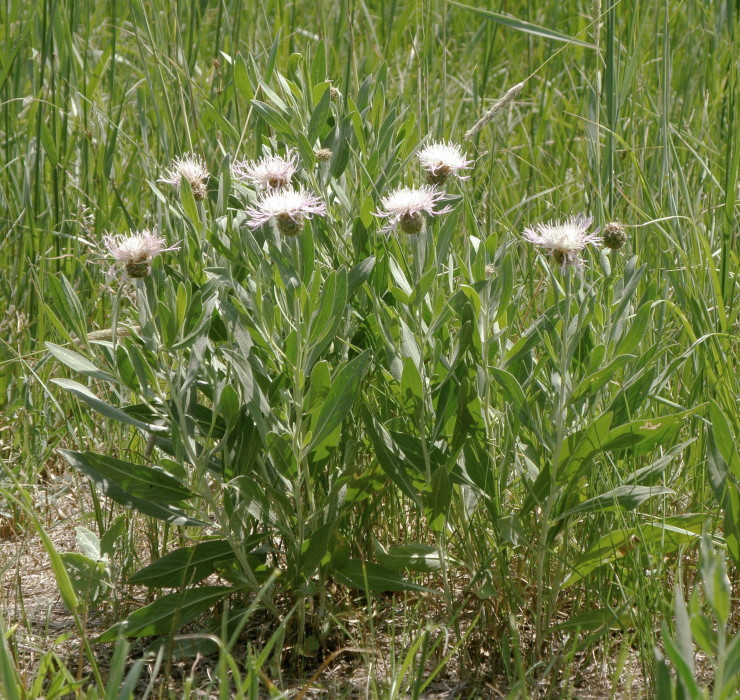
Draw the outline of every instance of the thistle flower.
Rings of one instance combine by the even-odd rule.
[[[523,233],[524,238],[535,245],[543,247],[553,258],[555,262],[563,266],[574,265],[578,266],[581,262],[580,253],[589,242],[597,246],[600,242],[600,238],[594,233],[586,233],[593,220],[592,217],[581,216],[571,217],[562,223],[541,223],[532,228],[525,229]]]
[[[330,160],[333,155],[332,151],[327,148],[318,148],[314,153],[316,160],[320,162],[324,162]]]
[[[473,161],[466,160],[465,156],[459,146],[450,142],[434,142],[423,149],[418,155],[421,165],[427,172],[427,182],[431,185],[440,185],[446,182],[450,175],[455,175],[463,179],[467,179],[463,176],[458,174],[461,170],[468,168]]]
[[[179,243],[167,248],[164,238],[151,231],[145,229],[141,231],[131,231],[127,234],[109,235],[104,235],[104,244],[111,256],[117,261],[124,263],[126,273],[129,278],[137,279],[149,276],[151,269],[151,260],[162,252],[171,251],[179,249]]]
[[[193,154],[187,154],[181,158],[177,157],[174,159],[170,168],[166,170],[159,181],[170,184],[178,187],[182,178],[190,184],[194,198],[198,201],[202,200],[206,197],[207,191],[206,185],[209,175],[205,162],[199,157]]]
[[[424,220],[423,213],[433,216],[449,212],[452,208],[448,206],[438,210],[434,210],[434,205],[444,198],[444,193],[437,190],[432,186],[425,185],[417,189],[405,187],[397,189],[381,200],[383,210],[374,214],[378,217],[387,218],[388,222],[380,231],[387,232],[395,230],[398,225],[404,233],[411,234],[417,234],[424,229]]]
[[[323,215],[327,213],[326,206],[320,199],[311,193],[301,190],[292,190],[287,190],[268,191],[260,198],[255,207],[250,207],[245,210],[251,220],[247,224],[252,228],[256,228],[273,219],[279,232],[287,236],[293,236],[301,232],[304,226],[304,219],[309,219],[314,215]]]
[[[256,161],[238,161],[233,164],[232,170],[236,178],[247,182],[264,189],[277,189],[290,185],[292,177],[296,171],[298,163],[296,154],[288,153],[289,158],[285,159],[279,156],[267,155]]]
[[[623,225],[618,222],[610,222],[605,225],[603,229],[602,238],[603,244],[608,248],[612,250],[618,250],[623,246],[627,239],[627,234]]]

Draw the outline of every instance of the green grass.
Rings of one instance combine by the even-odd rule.
[[[423,697],[439,684],[476,698],[495,688],[511,697],[577,697],[585,685],[611,696],[672,697],[734,697],[740,676],[735,618],[722,601],[736,602],[740,546],[738,203],[740,144],[736,3],[692,0],[463,3],[440,0],[117,2],[7,2],[0,17],[0,135],[4,158],[0,179],[0,408],[2,593],[0,686],[8,697],[187,697],[197,689],[227,697],[287,696],[288,690],[331,681],[339,698],[361,689],[370,697]],[[246,225],[255,190],[233,180],[232,161],[291,149],[301,161],[295,181],[318,195],[329,208],[294,238]],[[451,212],[430,218],[421,235],[381,234],[381,199],[396,187],[423,183],[416,152],[430,140],[452,140],[475,161],[468,178],[445,185]],[[619,252],[588,246],[581,271],[561,269],[522,237],[525,227],[582,213],[594,216],[594,231],[615,220],[624,224],[629,240]],[[47,632],[36,643],[22,576],[29,541],[48,554],[49,570],[68,609],[64,639]],[[106,259],[103,235],[152,228],[180,248],[154,261],[151,277],[130,281]],[[201,154],[211,174],[205,199],[158,181],[173,156]],[[73,548],[57,539],[56,503],[74,502],[66,529],[82,525]],[[519,82],[522,90],[469,140],[463,136],[498,99]],[[210,678],[182,660],[188,645],[203,652]],[[318,147],[332,149],[331,161],[316,161]],[[694,645],[710,658],[694,668]]]

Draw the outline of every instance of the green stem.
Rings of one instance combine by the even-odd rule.
[[[542,516],[542,524],[537,561],[537,597],[535,627],[535,654],[540,655],[551,616],[551,606],[546,606],[545,572],[549,563],[548,548],[548,540],[552,510],[559,496],[558,479],[558,472],[560,457],[565,436],[565,421],[568,390],[568,367],[570,312],[572,287],[572,276],[569,268],[565,268],[565,307],[562,320],[559,367],[560,381],[558,401],[555,413],[556,441],[554,446],[550,468],[550,485]]]

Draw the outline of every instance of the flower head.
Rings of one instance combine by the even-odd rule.
[[[562,223],[541,223],[532,228],[525,229],[523,233],[524,238],[535,245],[543,247],[552,256],[556,263],[560,264],[564,267],[568,265],[580,265],[580,253],[589,242],[597,246],[601,241],[596,233],[586,233],[593,220],[592,217],[581,216],[571,217]]]
[[[200,157],[193,154],[187,154],[181,158],[177,157],[174,159],[170,168],[166,170],[159,181],[163,182],[176,186],[180,184],[181,179],[185,179],[190,185],[195,199],[199,201],[204,199],[207,193],[206,182],[208,180],[209,174],[205,163]]]
[[[448,206],[438,210],[434,211],[434,205],[444,198],[444,193],[437,190],[432,186],[425,185],[416,189],[406,187],[397,189],[381,200],[383,210],[375,214],[376,216],[389,219],[387,223],[381,230],[385,232],[394,230],[398,225],[406,234],[416,234],[422,231],[424,224],[423,212],[431,216],[449,212],[452,208]]]
[[[165,240],[154,232],[145,229],[137,232],[132,231],[128,234],[108,235],[104,236],[104,244],[111,256],[117,261],[124,263],[127,276],[133,279],[147,277],[150,273],[152,259],[163,252],[176,250],[180,247],[178,243],[167,248]]]
[[[309,219],[314,215],[325,215],[327,210],[325,204],[317,197],[311,193],[301,190],[285,190],[268,191],[260,198],[255,207],[250,207],[245,210],[251,220],[247,223],[250,227],[256,228],[273,219],[278,229],[283,235],[292,236],[301,232],[304,225],[304,219]]]
[[[618,222],[610,222],[604,226],[602,234],[602,241],[605,246],[612,250],[618,250],[624,245],[627,240],[627,234],[623,225]]]
[[[442,185],[451,174],[466,179],[458,172],[469,167],[473,161],[466,160],[460,146],[452,143],[436,142],[425,147],[418,155],[421,165],[427,172],[427,182],[432,185]]]
[[[238,161],[233,164],[232,169],[236,178],[266,189],[277,189],[290,185],[292,177],[297,169],[298,162],[296,154],[289,154],[288,160],[279,156],[267,155],[256,161]]]

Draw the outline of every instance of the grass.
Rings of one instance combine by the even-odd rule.
[[[1,198],[0,419],[2,578],[0,685],[6,697],[308,697],[321,685],[334,697],[533,697],[736,697],[740,675],[736,607],[740,543],[738,331],[738,14],[734,2],[456,2],[448,1],[210,2],[9,0],[0,16]],[[328,205],[293,238],[248,223],[258,192],[233,178],[232,162],[292,150],[301,164],[294,180]],[[423,183],[416,152],[431,139],[457,142],[474,162],[466,178],[443,185],[451,212],[428,218],[421,234],[380,233],[382,200],[393,188]],[[628,239],[619,251],[588,245],[582,269],[563,268],[522,237],[525,227],[582,213],[594,216],[593,231],[620,221]],[[145,279],[128,279],[118,266],[111,278],[103,235],[150,228],[180,248],[157,257]],[[200,154],[210,171],[206,195],[159,181],[172,159],[188,152]],[[520,92],[468,138],[463,136],[509,89],[523,82]],[[316,160],[319,147],[331,149],[330,161]]]

